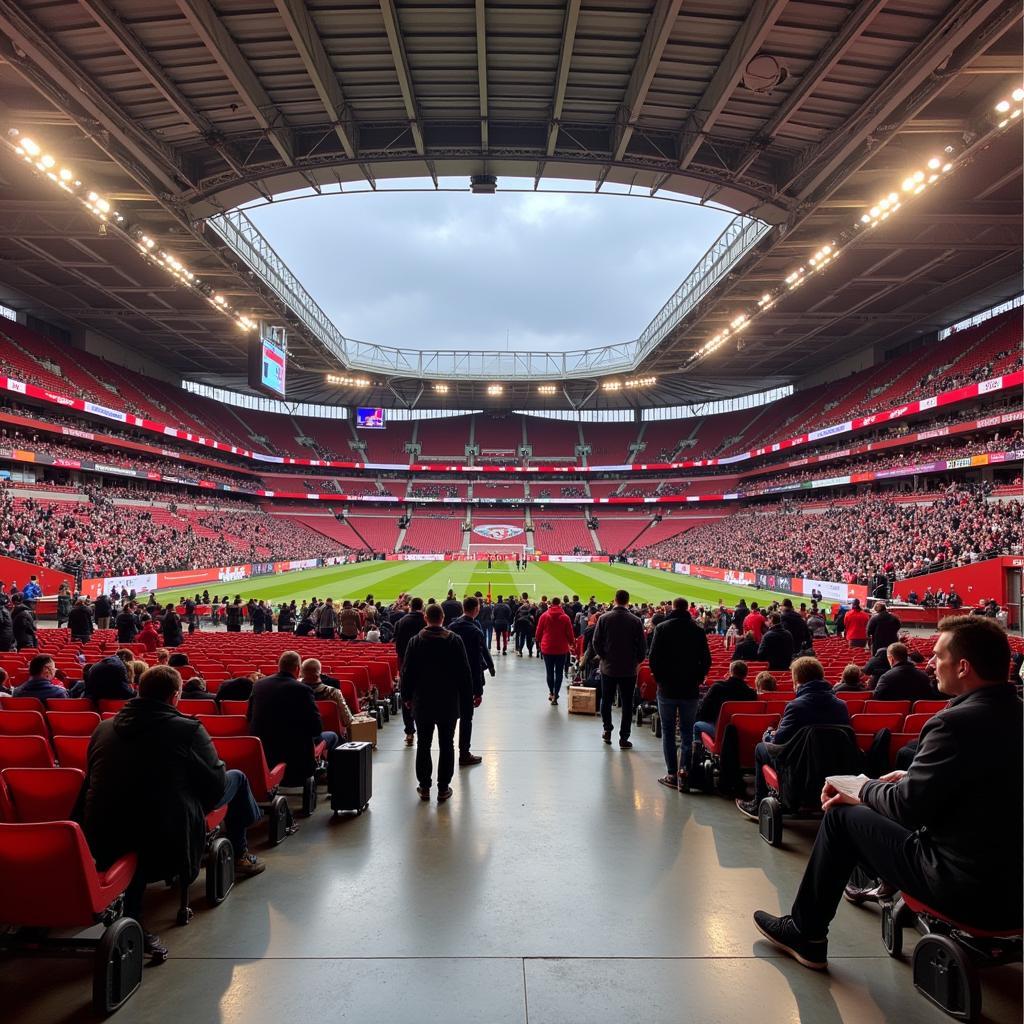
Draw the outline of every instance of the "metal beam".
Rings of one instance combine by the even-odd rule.
[[[927,103],[934,91],[944,86],[949,77],[936,73],[940,67],[960,46],[981,30],[990,17],[1002,8],[1000,23],[1016,20],[1019,13],[1014,4],[1007,4],[1002,0],[963,0],[950,8],[946,15],[932,30],[928,36],[869,98],[846,124],[832,134],[824,144],[809,150],[807,156],[797,163],[787,181],[779,184],[788,189],[796,183],[798,200],[805,201],[839,169],[847,166],[850,158],[881,125],[903,105],[904,120],[909,120]],[[915,96],[915,91],[930,83],[934,88]],[[904,106],[914,96],[913,110]],[[890,136],[900,125],[892,123]],[[985,46],[992,41],[986,37]]]
[[[210,121],[196,110],[134,33],[103,0],[79,0],[80,5],[85,8],[97,23],[114,39],[125,54],[171,107],[206,141],[212,145],[236,174],[242,174],[242,164],[237,160]]]
[[[666,46],[676,21],[683,0],[657,0],[648,22],[644,37],[629,79],[613,132],[613,162],[620,162],[625,154]]]
[[[419,110],[416,98],[410,69],[394,0],[378,0],[385,27],[413,141],[417,153],[426,158],[426,151]],[[426,159],[427,168],[436,188],[438,185],[437,174],[431,161]]]
[[[488,108],[489,110],[488,89],[486,11],[486,0],[475,0],[475,23],[478,75],[479,107],[482,151],[486,153],[489,147]]]
[[[174,196],[182,193],[181,183],[191,184],[172,151],[140,128],[94,83],[93,79],[55,45],[44,30],[31,20],[16,0],[0,0],[0,31],[6,34],[16,49],[11,65],[38,88],[37,84],[27,72],[23,60],[18,62],[16,50],[21,50],[39,71],[98,122],[110,135],[133,158],[152,180],[156,191],[165,190]],[[74,116],[70,110],[64,110],[70,116]]]
[[[178,6],[207,49],[216,61],[272,145],[287,166],[295,164],[295,149],[293,137],[280,110],[276,107],[208,0],[177,0]]]
[[[887,0],[862,0],[851,13],[838,32],[758,134],[755,144],[733,172],[734,177],[742,175],[757,158],[761,150],[769,144],[790,119],[803,102],[825,79],[842,57],[845,52],[861,35],[867,26],[886,4]]]
[[[353,142],[354,126],[351,112],[325,49],[318,29],[303,0],[275,0],[275,5],[296,48],[324,108],[330,118],[335,131],[347,157],[352,160],[357,152]]]
[[[754,6],[743,22],[705,91],[684,124],[679,141],[679,169],[684,170],[689,166],[737,86],[750,59],[755,56],[787,4],[789,0],[755,0]]]
[[[551,115],[549,124],[546,151],[548,157],[553,156],[556,147],[568,78],[581,6],[581,0],[568,0],[566,7]]]

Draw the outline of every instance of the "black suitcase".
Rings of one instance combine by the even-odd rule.
[[[340,811],[349,811],[361,814],[366,808],[372,795],[372,745],[367,742],[346,742],[338,746],[330,753],[328,764],[328,789],[332,811],[336,814]]]

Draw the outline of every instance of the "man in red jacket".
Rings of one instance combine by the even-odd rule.
[[[551,604],[538,620],[535,632],[535,638],[545,663],[550,705],[556,705],[569,655],[574,642],[574,634],[571,621],[562,606],[560,598],[556,596],[551,599]]]
[[[764,616],[759,609],[757,602],[751,602],[750,611],[743,621],[743,632],[753,632],[755,640],[760,644],[762,638],[767,624]]]
[[[867,628],[870,617],[861,607],[859,599],[852,600],[852,606],[844,618],[844,631],[848,642],[851,647],[865,647],[867,642]]]

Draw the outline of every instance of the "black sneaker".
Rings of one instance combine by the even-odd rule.
[[[611,744],[611,731],[604,731],[602,734],[603,742],[609,745]]]
[[[878,903],[891,901],[896,892],[895,888],[884,882],[871,887],[859,887],[852,885],[847,885],[844,889],[844,896],[847,901],[855,905],[860,905],[866,903]]]
[[[439,791],[437,795],[437,801],[439,804],[448,800],[453,794],[453,789],[449,786],[444,789]]]
[[[147,932],[143,932],[143,940],[144,954],[150,958],[151,962],[156,964],[163,963],[169,957],[169,949],[161,943],[160,936]]]
[[[736,799],[735,804],[740,813],[749,819],[756,822],[759,821],[758,810],[759,806],[757,800],[748,800]]]
[[[778,948],[808,968],[819,970],[827,969],[827,939],[812,941],[805,939],[798,929],[790,916],[777,917],[764,911],[756,911],[753,916],[755,926],[761,934]]]
[[[624,740],[620,739],[619,744],[620,749],[630,749],[634,746],[630,740]]]
[[[430,797],[430,788],[418,786],[416,790],[422,802],[423,801],[429,801]]]

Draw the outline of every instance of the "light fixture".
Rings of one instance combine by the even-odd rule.
[[[19,147],[23,152],[29,156],[34,157],[39,155],[41,151],[38,145],[30,138],[26,137],[22,137],[19,142]]]
[[[442,383],[434,383],[433,388],[434,392],[438,394],[447,394],[449,391],[449,385]]]
[[[624,386],[628,389],[634,389],[652,386],[656,383],[657,378],[652,376],[628,379],[624,382]]]
[[[601,386],[604,391],[614,392],[622,389],[622,381],[604,381]]]
[[[1000,113],[1004,113],[1010,110],[1011,105],[1010,101],[1006,100],[1002,100],[995,105],[995,110]]]
[[[550,384],[543,384],[538,387],[538,393],[544,395],[555,395],[557,392],[557,386]]]
[[[371,382],[365,378],[359,377],[341,376],[330,373],[326,375],[326,382],[329,384],[352,387],[365,387],[369,386]]]
[[[499,384],[490,384],[486,390],[487,394],[491,396],[500,396],[504,390],[503,386]]]

